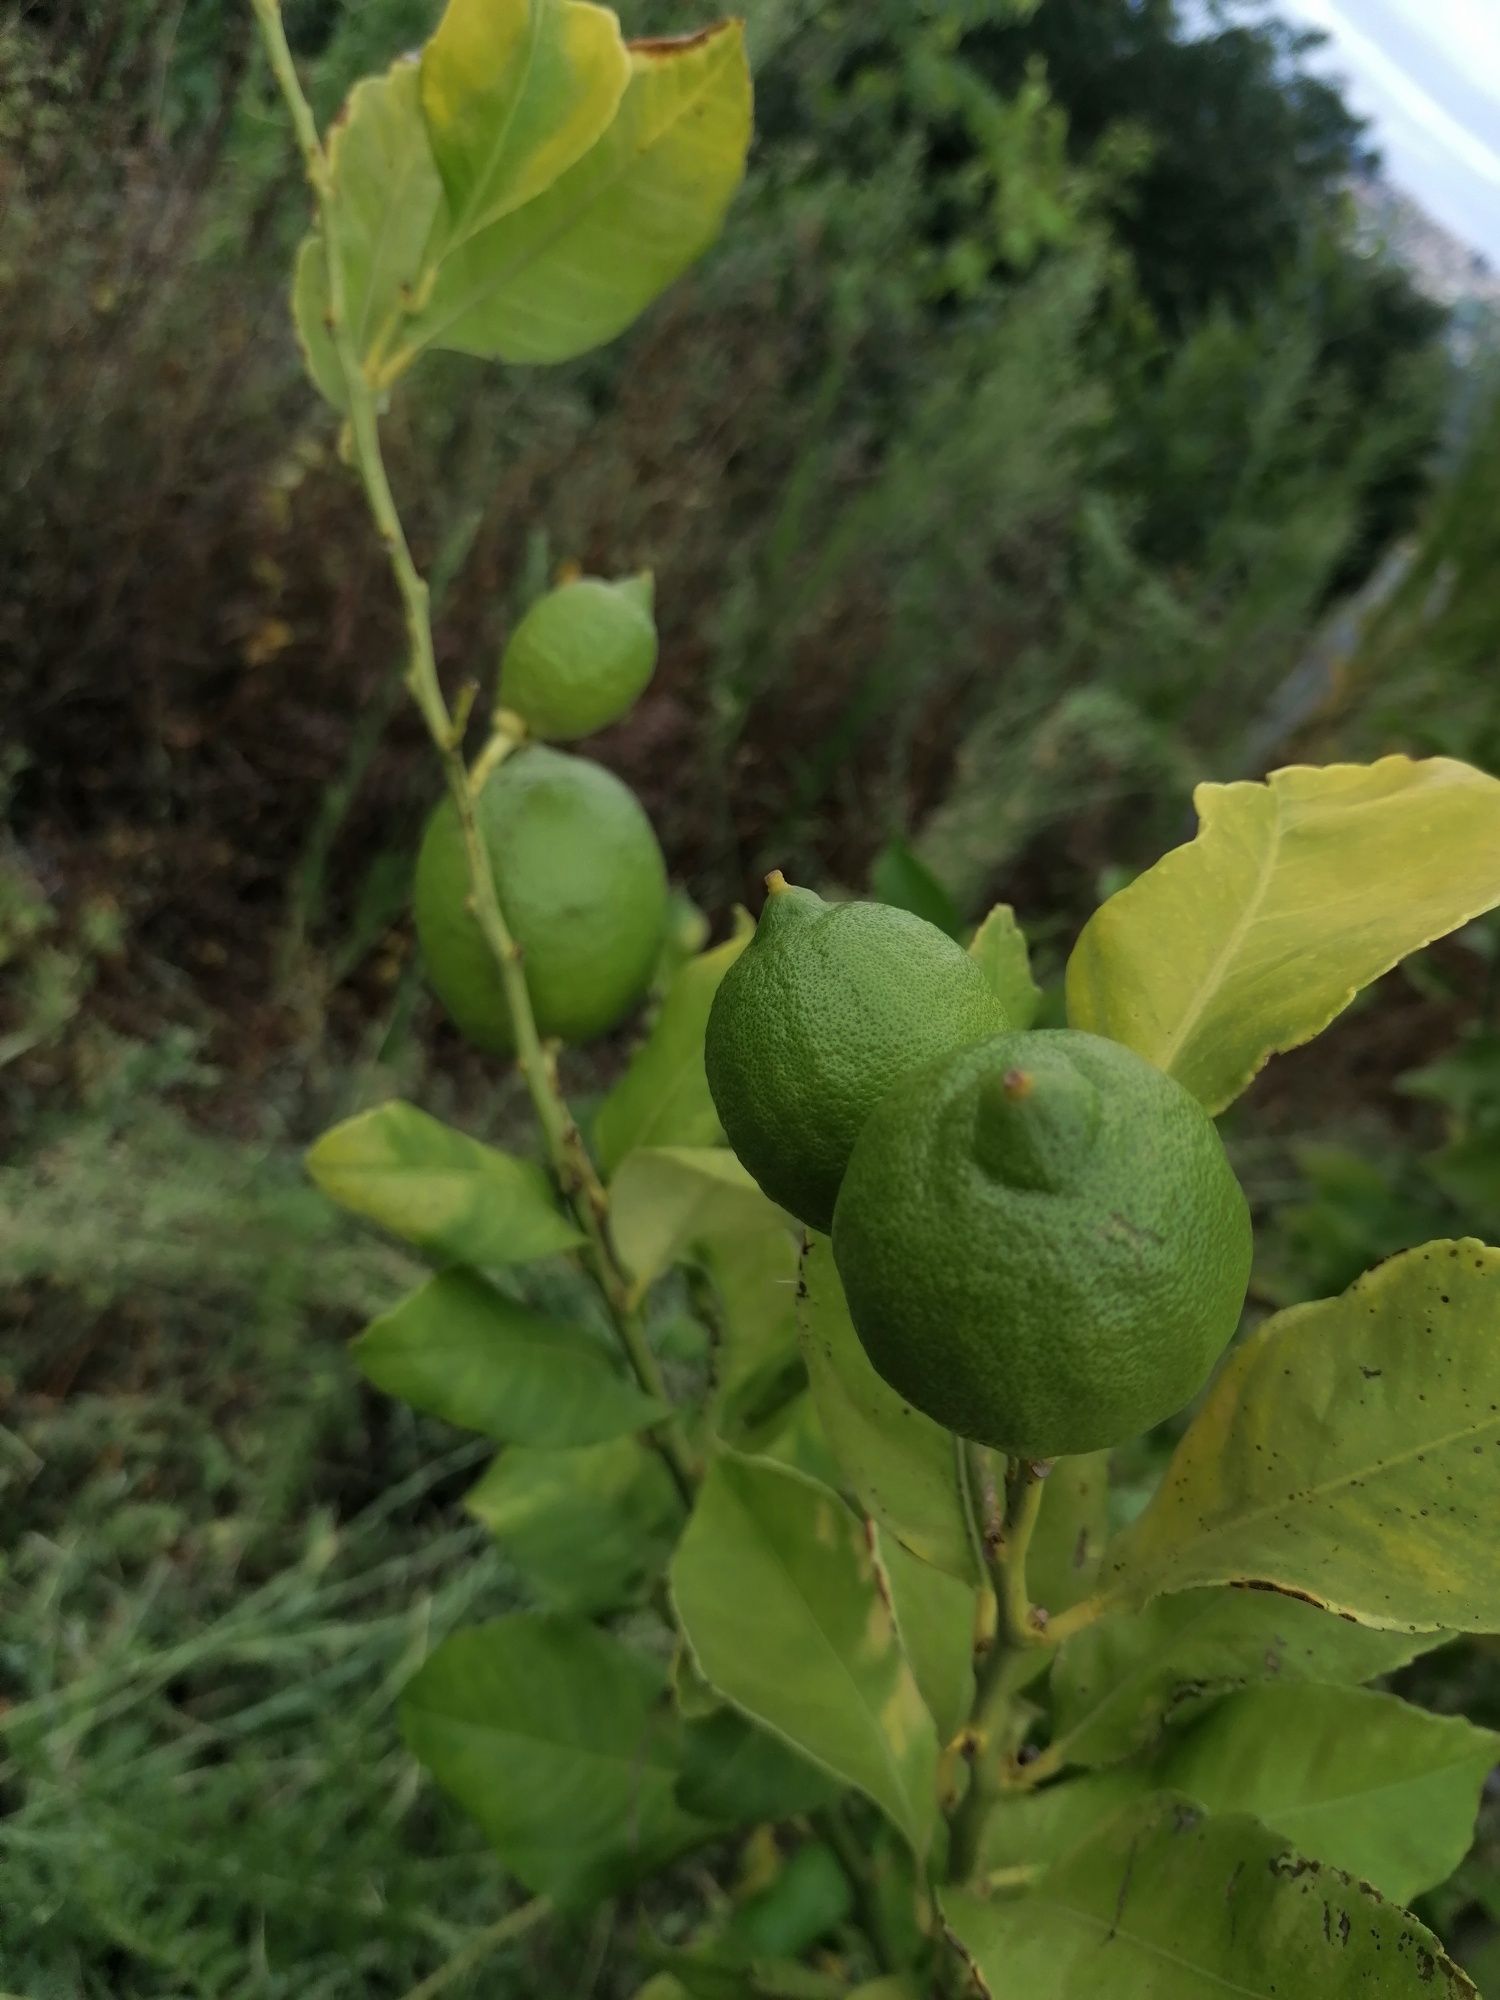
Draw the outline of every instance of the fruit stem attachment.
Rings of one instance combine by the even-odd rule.
[[[950,1827],[949,1880],[966,1883],[975,1871],[990,1810],[1002,1792],[1000,1761],[1013,1747],[1005,1741],[1012,1697],[1029,1670],[1033,1647],[1045,1643],[1038,1618],[1029,1601],[1026,1580],[1027,1553],[1040,1511],[1049,1463],[1015,1459],[1008,1462],[1003,1507],[995,1490],[988,1454],[977,1444],[966,1442],[961,1458],[978,1544],[994,1598],[995,1634],[976,1672],[975,1691],[965,1735],[966,1752],[971,1763],[970,1785],[954,1811]]]
[[[614,1254],[607,1232],[607,1195],[560,1088],[554,1059],[539,1037],[518,945],[506,923],[475,812],[476,788],[464,763],[460,719],[450,712],[437,673],[428,586],[415,564],[391,487],[380,441],[376,394],[360,363],[349,330],[339,225],[328,160],[286,38],[280,0],[250,0],[275,81],[286,104],[318,212],[327,279],[326,325],[342,378],[352,455],[402,603],[409,649],[405,682],[441,760],[464,840],[474,917],[496,963],[515,1034],[517,1055],[556,1180],[586,1239],[580,1256],[604,1298],[614,1328],[641,1389],[666,1404],[663,1378],[630,1293],[629,1277]],[[696,1470],[679,1422],[674,1415],[647,1433],[664,1460],[686,1505],[691,1505]],[[473,695],[460,705],[466,722]]]

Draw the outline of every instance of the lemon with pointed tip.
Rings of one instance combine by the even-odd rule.
[[[656,668],[658,644],[654,615],[654,585],[650,571],[618,581],[582,576],[566,581],[536,600],[518,624],[502,657],[499,687],[500,704],[523,718],[531,735],[546,740],[570,741],[601,729],[626,714],[643,693]]]
[[[854,1148],[837,1203],[832,1245],[854,1325],[877,1372],[914,1406],[958,1434],[1030,1460],[1097,1450],[1136,1436],[1192,1400],[1237,1327],[1248,1281],[1252,1238],[1247,1206],[1211,1119],[1187,1090],[1121,1045],[1074,1030],[996,1035],[905,1077],[870,1114]]]
[[[590,1040],[617,1024],[642,996],[656,963],[667,923],[667,883],[663,859],[648,817],[628,787],[597,763],[534,743],[516,750],[488,776],[477,797],[476,812],[502,910],[522,953],[522,965],[539,1033],[573,1043]],[[429,820],[417,863],[414,896],[417,929],[430,982],[457,1026],[477,1046],[500,1055],[514,1051],[515,1035],[497,964],[470,906],[470,877],[460,822],[451,800],[444,800]]]
[[[705,1062],[711,1094],[730,1145],[766,1194],[812,1228],[829,1230],[841,1179],[860,1128],[884,1093],[911,1068],[1010,1025],[1004,1010],[976,962],[940,929],[905,911],[872,902],[829,903],[811,891],[787,885],[778,872],[768,879],[771,888],[755,936],[726,975],[715,997],[707,1027]]]

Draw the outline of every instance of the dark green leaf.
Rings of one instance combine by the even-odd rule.
[[[678,1786],[678,1801],[693,1815],[727,1825],[776,1821],[811,1812],[830,1803],[839,1794],[840,1784],[825,1770],[810,1763],[782,1739],[758,1727],[734,1710],[721,1708],[702,1719],[688,1722],[683,1731],[682,1773]]]
[[[589,1625],[566,1619],[519,1614],[448,1637],[408,1685],[401,1706],[406,1742],[439,1783],[478,1821],[506,1868],[534,1892],[565,1902],[582,1902],[617,1892],[708,1836],[710,1829],[681,1810],[673,1796],[678,1772],[677,1726],[660,1670]]]
[[[870,879],[871,894],[875,900],[912,913],[954,937],[958,936],[962,926],[962,919],[947,889],[899,836],[889,842],[872,863]]]

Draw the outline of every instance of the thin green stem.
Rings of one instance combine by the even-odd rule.
[[[900,1956],[892,1938],[885,1908],[881,1901],[868,1858],[844,1820],[840,1807],[835,1805],[812,1815],[812,1825],[837,1857],[851,1888],[857,1920],[869,1943],[882,1973],[890,1973],[899,1967]]]
[[[402,603],[410,651],[405,681],[442,762],[447,786],[458,818],[469,870],[472,912],[496,965],[516,1040],[517,1062],[526,1083],[556,1180],[585,1237],[582,1259],[598,1285],[639,1386],[664,1404],[669,1400],[628,1280],[608,1238],[606,1193],[558,1083],[555,1060],[539,1036],[522,961],[522,952],[505,919],[476,813],[475,792],[463,757],[461,720],[450,713],[439,682],[433,641],[428,588],[413,559],[381,451],[376,399],[349,332],[342,260],[338,251],[339,221],[325,153],[285,35],[279,0],[251,0],[276,81],[284,97],[318,208],[327,272],[327,328],[342,374],[351,447],[374,523],[382,541]],[[696,1468],[675,1415],[648,1434],[665,1461],[686,1505],[691,1503]]]
[[[971,1768],[970,1782],[950,1821],[949,1881],[966,1882],[976,1869],[988,1815],[1001,1790],[1000,1757],[1012,1747],[1006,1742],[1013,1696],[1026,1671],[1030,1651],[1041,1639],[1026,1585],[1026,1558],[1040,1509],[1047,1466],[1014,1459],[1008,1467],[1003,1506],[996,1492],[988,1455],[972,1442],[963,1449],[968,1500],[977,1521],[985,1569],[994,1595],[995,1629],[991,1644],[979,1664],[966,1736]]]
[[[434,1972],[405,1994],[402,2000],[431,2000],[503,1946],[523,1936],[552,1913],[552,1904],[547,1897],[538,1897],[514,1910],[478,1934]]]

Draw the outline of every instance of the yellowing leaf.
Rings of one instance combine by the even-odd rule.
[[[1370,766],[1290,767],[1265,782],[1199,786],[1195,794],[1201,830],[1099,909],[1082,932],[1067,970],[1067,1000],[1070,1025],[1123,1042],[1172,1075],[1216,1113],[1241,1092],[1271,1055],[1310,1040],[1366,985],[1411,952],[1500,903],[1500,782],[1460,762],[1390,756]]]
[[[396,375],[422,346],[434,346],[517,363],[558,363],[614,338],[706,248],[741,177],[750,129],[750,84],[740,23],[730,22],[692,38],[632,45],[630,79],[616,117],[594,146],[546,190],[456,246],[443,259],[425,306],[406,331],[404,350],[391,358],[388,374]]]
[[[421,57],[421,98],[432,148],[448,199],[447,251],[542,192],[593,145],[612,121],[630,79],[631,63],[614,13],[580,0],[451,0]]]
[[[442,190],[421,110],[418,64],[404,58],[384,74],[357,83],[328,139],[327,154],[335,209],[347,324],[356,357],[367,369],[386,343],[395,338],[426,263],[431,235],[442,205]],[[327,322],[331,306],[321,228],[314,228],[299,251],[293,283],[293,313],[309,372],[324,395],[340,409],[345,401],[343,379]]]
[[[1157,1595],[1216,1583],[1244,1583],[1305,1598],[1376,1628],[1407,1630],[1500,1630],[1500,1569],[1493,1557],[1493,1524],[1500,1515],[1500,1251],[1467,1240],[1432,1243],[1392,1259],[1336,1298],[1278,1313],[1232,1354],[1178,1448],[1153,1502],[1105,1554],[1099,1598],[1137,1608]]]

